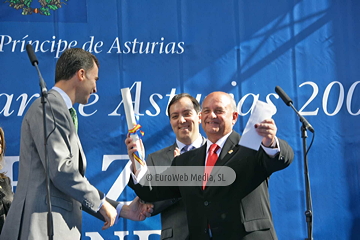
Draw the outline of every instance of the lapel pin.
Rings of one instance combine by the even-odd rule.
[[[228,154],[232,154],[233,152],[233,150],[229,150],[228,153]]]

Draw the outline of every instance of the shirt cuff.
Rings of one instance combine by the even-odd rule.
[[[130,172],[132,179],[134,183],[135,184],[139,184],[141,180],[147,171],[148,169],[146,164],[146,162],[144,166],[141,166],[141,168],[137,170],[135,174],[133,173],[134,171],[133,172],[134,169],[132,164],[130,167],[131,172],[130,170]]]
[[[119,202],[120,203],[116,206],[117,216],[115,222],[115,224],[117,224],[120,218],[120,214],[123,206],[124,206],[124,204]]]
[[[104,203],[105,203],[106,199],[106,195],[104,193],[103,199],[102,197],[100,205],[97,210],[98,211],[99,211]]]
[[[265,146],[261,144],[262,147],[265,152],[270,156],[274,156],[278,153],[280,152],[280,146],[278,140],[278,139],[275,135],[275,140],[273,144],[276,147],[271,146],[269,147],[265,147]]]

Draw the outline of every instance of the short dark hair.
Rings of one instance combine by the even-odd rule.
[[[99,62],[97,58],[92,54],[80,48],[71,48],[64,51],[58,60],[56,65],[55,76],[55,83],[61,80],[67,80],[74,76],[75,73],[81,69],[88,70],[92,69],[94,66],[94,62],[99,68]]]
[[[182,93],[175,95],[171,100],[168,106],[167,110],[169,118],[170,118],[170,109],[171,105],[175,104],[177,102],[182,98],[186,97],[190,99],[192,101],[194,109],[197,112],[195,113],[199,113],[201,109],[201,108],[199,103],[194,97],[187,93]]]

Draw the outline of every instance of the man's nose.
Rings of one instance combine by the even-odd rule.
[[[180,122],[182,123],[186,122],[186,118],[185,120],[184,116],[181,115],[179,119]]]
[[[212,118],[216,118],[217,117],[215,113],[212,111],[211,110],[210,117]]]

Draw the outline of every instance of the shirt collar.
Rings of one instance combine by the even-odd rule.
[[[232,132],[231,130],[231,132],[227,134],[218,140],[216,143],[220,148],[219,149],[217,152],[217,153],[220,152],[224,145],[227,139]],[[207,140],[207,147],[206,152],[208,152],[210,147],[213,143],[208,139]]]
[[[193,147],[198,148],[202,146],[203,139],[200,133],[198,137],[194,142],[192,142],[189,146],[189,148]],[[176,138],[176,143],[179,149],[181,149],[185,146],[187,145],[181,142],[177,139]]]
[[[72,104],[70,97],[64,92],[61,88],[54,86],[52,89],[58,92],[62,97],[65,102],[66,105],[68,109],[69,109],[73,107]]]

